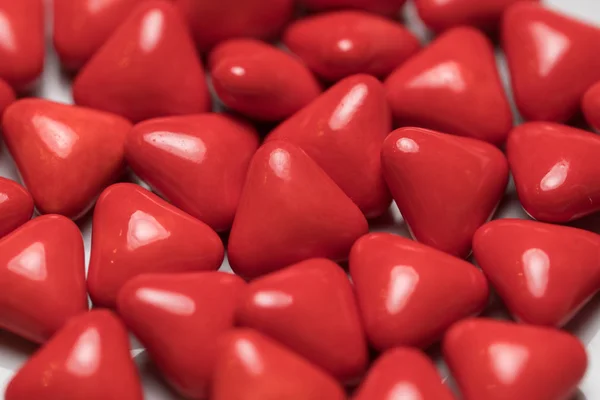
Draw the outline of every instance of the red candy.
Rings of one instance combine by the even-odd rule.
[[[319,369],[275,342],[254,331],[246,329],[241,329],[232,332],[222,339],[213,379],[212,400],[246,400],[265,399],[346,400],[343,389],[333,380]]]
[[[407,0],[299,0],[300,3],[313,10],[321,11],[325,10],[345,8],[350,8],[363,9],[372,12],[393,16],[398,13],[406,1]]]
[[[237,315],[241,324],[258,330],[290,348],[342,381],[350,381],[359,377],[366,370],[367,358],[367,347],[352,286],[345,272],[333,262],[325,259],[310,259],[265,276],[252,282],[243,294]]]
[[[581,98],[589,87],[600,79],[600,56],[593,49],[600,40],[600,29],[570,18],[537,4],[518,3],[508,9],[505,14],[502,29],[502,43],[509,66],[515,100],[521,115],[528,120],[539,120],[557,122],[565,122],[575,115],[579,108]]]
[[[492,45],[483,34],[473,28],[460,27],[451,30],[441,36],[421,52],[404,63],[389,76],[385,83],[388,99],[394,116],[401,125],[418,126],[452,134],[480,139],[498,145],[502,144],[512,126],[512,114],[496,66]]]
[[[557,330],[484,319],[472,319],[459,322],[450,329],[444,338],[443,347],[444,356],[460,389],[464,400],[497,400],[516,399],[539,400],[561,400],[570,398],[586,370],[587,360],[585,349],[577,338],[567,333]]]
[[[40,99],[25,99],[16,102],[7,109],[3,116],[3,131],[6,144],[15,161],[25,185],[32,195],[38,210],[42,213],[52,213],[61,214],[71,218],[79,218],[90,208],[101,191],[121,175],[124,165],[124,152],[125,136],[132,126],[129,122],[118,116],[99,111],[56,103]]]
[[[318,97],[321,92],[321,88],[309,70],[294,57],[277,48],[256,40],[248,39],[236,39],[221,43],[210,55],[209,63],[212,81],[215,91],[223,103],[231,109],[251,118],[266,121],[276,121],[284,119],[290,116]]]
[[[292,117],[281,124],[267,137],[267,141],[282,140],[291,142],[301,147],[340,187],[359,207],[368,218],[376,217],[384,213],[389,207],[391,197],[382,176],[380,156],[381,145],[385,137],[391,130],[391,118],[382,85],[375,78],[365,75],[357,75],[342,80],[309,105]]]
[[[260,148],[252,159],[229,239],[228,256],[232,269],[243,277],[254,278],[309,258],[323,257],[338,260],[346,259],[354,241],[369,230],[367,222],[358,208],[310,157],[298,147],[282,141],[271,141]]]
[[[491,221],[479,229],[474,239],[474,248],[475,256],[484,273],[514,316],[525,323],[555,326],[562,326],[600,289],[600,236],[583,230],[523,220],[504,220]]]
[[[283,37],[283,43],[304,61],[311,70],[324,79],[332,81],[337,81],[353,74],[366,73],[382,78],[386,76],[420,49],[420,44],[417,38],[403,26],[388,19],[360,11],[341,11],[317,15],[298,20],[288,26]]]
[[[179,210],[150,192],[137,185],[124,183],[113,185],[106,189],[99,198],[94,212],[91,256],[88,274],[88,290],[93,302],[97,306],[114,308],[118,292],[128,280],[143,273],[178,273],[217,270],[222,262],[224,250],[222,243],[217,234],[206,225]]]
[[[582,100],[582,109],[585,117],[590,126],[595,130],[598,131],[600,130],[600,81],[591,87],[585,94]]]
[[[5,400],[38,400],[42,399],[81,400],[142,400],[143,396],[138,374],[129,352],[129,339],[125,327],[111,312],[103,310],[86,313],[72,319],[66,327],[58,333],[28,361],[10,382],[5,395]]]
[[[73,94],[77,104],[91,107],[115,113],[136,122],[155,117],[199,113],[208,111],[211,106],[203,69],[182,16],[171,2],[159,0],[144,1],[112,35],[81,71],[73,83]]]
[[[394,198],[412,234],[418,241],[453,255],[464,258],[470,254],[472,237],[477,229],[490,219],[504,193],[508,180],[508,163],[501,151],[489,144],[468,138],[457,137],[419,128],[403,128],[395,131],[386,138],[382,151],[382,159],[384,175]]]
[[[363,319],[366,332],[372,345],[379,350],[384,350],[399,346],[427,347],[440,339],[445,330],[454,322],[482,311],[487,304],[488,294],[488,286],[484,275],[472,265],[464,261],[400,236],[384,233],[371,233],[361,238],[354,244],[350,257],[350,271]]]
[[[16,100],[16,96],[14,91],[8,83],[0,79],[0,115],[2,115],[6,109]]]
[[[510,135],[507,145],[507,155],[520,201],[526,212],[534,218],[545,222],[562,223],[576,219],[600,210],[600,166],[597,162],[600,158],[600,136],[591,133],[562,125],[543,122],[532,122],[517,127]]]
[[[2,287],[0,294],[0,327],[34,342],[43,343],[62,327],[70,318],[88,310],[85,281],[84,248],[82,238],[77,226],[65,217],[54,215],[49,215],[37,218],[27,223],[0,241],[0,280]]]
[[[204,222],[217,231],[225,231],[231,228],[250,160],[257,148],[259,139],[257,134],[251,126],[223,114],[206,114],[164,118],[145,121],[135,126],[128,136],[126,144],[126,155],[128,163],[135,172],[158,192],[179,208]]]
[[[13,181],[5,178],[0,178],[0,237],[3,237],[28,221],[29,221],[33,213],[34,207],[33,200],[29,192],[20,185]]]
[[[118,302],[118,311],[128,327],[144,345],[162,372],[179,393],[190,399],[206,399],[216,356],[215,342],[220,336],[233,327],[235,309],[238,297],[245,284],[239,277],[221,272],[205,272],[207,273],[161,275],[142,275],[130,280],[119,293]]]

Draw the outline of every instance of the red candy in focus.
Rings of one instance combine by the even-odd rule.
[[[33,199],[28,191],[20,185],[10,179],[0,178],[0,237],[3,237],[28,221],[32,216],[34,209]]]

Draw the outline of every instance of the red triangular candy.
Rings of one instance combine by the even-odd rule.
[[[4,236],[11,232],[28,221],[29,221],[33,213],[34,206],[32,198],[28,191],[14,181],[0,177],[0,237]]]
[[[351,381],[359,377],[364,372],[367,362],[367,348],[359,314],[352,287],[345,272],[332,261],[324,259],[311,259],[265,276],[252,282],[244,292],[237,314],[238,321],[243,325],[260,331],[295,351],[342,381]]]
[[[134,184],[123,183],[113,185],[106,189],[99,198],[94,212],[91,255],[88,276],[88,291],[95,306],[114,308],[118,291],[130,279],[143,273],[177,273],[216,270],[221,264],[224,254],[223,245],[218,235],[206,225],[179,210],[152,193]]]
[[[252,159],[229,239],[228,254],[230,265],[236,273],[248,278],[253,278],[309,258],[322,257],[337,260],[347,259],[350,248],[356,239],[368,231],[368,224],[359,209],[306,153],[292,144],[280,141],[271,141],[260,148]]]

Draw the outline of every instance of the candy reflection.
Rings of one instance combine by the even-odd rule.
[[[548,76],[555,67],[561,60],[571,45],[569,39],[565,35],[560,32],[541,22],[530,23],[531,32],[535,43],[539,65],[539,72],[541,76]]]
[[[493,369],[500,382],[506,385],[511,385],[516,381],[526,364],[529,357],[529,353],[526,347],[509,343],[494,343],[488,349]]]
[[[279,291],[274,290],[272,291],[261,291],[256,293],[253,297],[253,301],[255,305],[266,308],[285,308],[293,303],[293,297],[286,293]]]
[[[524,274],[529,292],[535,297],[540,298],[544,296],[548,287],[549,276],[550,260],[546,252],[537,248],[533,248],[528,250],[522,255],[522,259]]]
[[[385,400],[423,400],[421,393],[417,387],[413,384],[409,382],[400,382],[395,384],[389,392]]]
[[[154,217],[142,211],[139,210],[131,215],[128,225],[127,240],[128,249],[135,250],[138,248],[170,237],[171,233],[164,228]]]
[[[31,280],[38,281],[42,281],[47,278],[46,259],[44,243],[36,242],[29,246],[16,256],[9,261],[7,265],[8,269]]]
[[[448,61],[437,65],[432,68],[425,71],[413,79],[407,86],[411,88],[446,88],[456,92],[464,92],[467,86],[462,74],[460,66],[456,61]]]
[[[79,135],[67,125],[42,115],[36,115],[32,117],[32,122],[39,136],[49,150],[59,157],[65,159],[69,156],[72,151],[74,146],[79,139]]]
[[[235,344],[235,350],[240,360],[249,373],[255,375],[259,375],[263,373],[265,367],[262,359],[253,343],[245,339],[238,339]]]
[[[391,314],[396,314],[403,310],[412,294],[415,290],[419,280],[419,276],[415,270],[409,266],[395,266],[391,271],[389,285],[386,300],[386,309]]]
[[[149,288],[141,288],[136,291],[136,297],[140,300],[146,303],[162,309],[172,314],[187,316],[192,315],[196,309],[195,302],[187,296],[181,294],[159,289]]]
[[[87,9],[89,13],[94,14],[98,13],[104,10],[112,5],[118,1],[119,0],[87,0]]]
[[[77,376],[86,377],[93,375],[98,370],[101,359],[101,340],[99,332],[96,328],[89,328],[79,336],[77,341],[72,349],[66,362],[66,367],[69,372]]]
[[[419,151],[419,147],[417,143],[412,139],[408,138],[402,138],[396,141],[396,148],[401,151],[405,153],[416,153]]]
[[[142,50],[147,53],[154,50],[160,41],[163,35],[164,23],[164,16],[161,10],[157,9],[152,9],[146,13],[143,19],[140,30],[140,38],[139,43]]]
[[[367,85],[361,83],[354,86],[342,99],[334,111],[329,120],[329,126],[333,131],[345,128],[363,104],[368,94],[368,89]]]
[[[0,11],[0,46],[8,51],[15,52],[17,48],[16,42],[12,27],[10,20],[4,12]]]
[[[337,45],[338,49],[344,52],[347,52],[353,49],[354,47],[352,40],[348,39],[342,39],[337,42]]]
[[[276,149],[271,152],[269,159],[269,165],[272,170],[276,176],[284,180],[290,180],[291,177],[290,172],[290,154],[286,150],[282,149]]]
[[[570,163],[566,160],[562,160],[555,164],[550,170],[543,178],[540,184],[540,188],[544,191],[548,191],[556,189],[563,185],[568,175]]]
[[[162,131],[145,134],[143,137],[144,141],[159,149],[163,150],[180,158],[200,164],[204,159],[207,151],[205,143],[199,138],[181,133]]]

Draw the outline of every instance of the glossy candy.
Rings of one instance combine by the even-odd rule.
[[[267,335],[288,347],[342,381],[351,381],[359,377],[366,370],[367,360],[367,348],[359,314],[351,283],[342,268],[331,261],[324,259],[311,259],[299,263],[268,275],[251,282],[243,294],[236,318],[241,324],[255,329]]]
[[[342,80],[302,110],[281,124],[267,137],[267,141],[282,140],[294,143],[300,147],[335,181],[363,212],[369,218],[376,217],[384,213],[389,207],[391,197],[382,176],[380,156],[381,145],[385,137],[391,130],[391,118],[382,85],[375,78],[365,75],[357,75]]]
[[[417,38],[401,24],[382,17],[361,11],[337,11],[308,17],[294,22],[287,27],[283,37],[283,43],[306,63],[309,68],[322,78],[331,81],[337,81],[353,74],[364,73],[383,78],[390,74],[394,69],[420,50],[420,44]]]
[[[34,205],[32,197],[26,189],[12,180],[0,177],[0,237],[3,237],[28,221],[29,221],[33,213]]]
[[[239,329],[232,332],[221,340],[213,381],[212,400],[294,399],[311,400],[342,400],[346,398],[342,389],[333,379],[305,360],[275,342],[252,330],[246,329]]]
[[[600,79],[600,54],[588,50],[600,41],[600,29],[568,17],[539,5],[520,2],[509,8],[505,14],[502,26],[502,43],[508,62],[515,100],[521,115],[527,120],[539,120],[565,123],[579,111],[581,97],[590,86]]]
[[[119,27],[80,72],[73,84],[73,95],[77,104],[111,112],[118,114],[134,122],[161,116],[191,114],[208,111],[211,105],[202,65],[182,16],[170,1],[159,0],[143,1]]]
[[[64,217],[56,215],[48,215],[36,218],[0,240],[0,327],[37,343],[43,343],[62,327],[70,318],[88,310],[85,282],[84,247],[80,231],[73,222]]]
[[[503,195],[508,181],[508,164],[502,152],[490,144],[472,139],[453,136],[418,128],[402,128],[395,131],[386,138],[382,151],[382,160],[384,175],[394,198],[413,236],[420,242],[459,257],[466,257],[470,254],[472,238],[476,230],[490,218]]]
[[[350,256],[350,272],[354,285],[366,332],[372,345],[380,351],[399,346],[427,347],[437,341],[451,324],[458,320],[481,312],[487,303],[488,295],[488,286],[484,275],[472,265],[464,261],[403,237],[385,233],[372,233],[362,237],[354,244]]]
[[[600,81],[592,86],[587,91],[583,97],[581,107],[586,120],[593,129],[600,132]]]
[[[346,259],[354,241],[368,231],[368,224],[359,209],[306,153],[292,144],[280,141],[271,141],[260,148],[253,157],[229,238],[228,251],[229,262],[235,272],[246,278],[253,278],[282,268],[306,259],[321,257],[337,260]]]
[[[513,122],[512,114],[496,66],[492,44],[480,31],[466,27],[460,27],[447,31],[429,46],[396,69],[388,78],[385,83],[387,95],[393,114],[398,123],[403,126],[417,126],[457,135],[471,137],[499,145],[504,142]]]
[[[383,354],[375,361],[360,387],[359,387],[352,400],[381,400],[404,399],[410,400],[414,399],[425,400],[455,400],[449,388],[445,386],[435,366],[427,356],[418,350],[409,348],[395,348]]]
[[[103,309],[86,313],[74,318],[28,361],[17,373],[8,386],[5,396],[5,400],[38,400],[43,399],[52,400],[56,399],[67,400],[143,400],[143,395],[138,374],[129,352],[129,340],[125,326],[110,312]]]
[[[16,100],[16,96],[14,91],[8,83],[0,78],[0,117],[6,109]]]
[[[598,162],[600,155],[600,137],[592,133],[562,125],[544,122],[531,122],[517,127],[510,135],[507,145],[507,155],[520,201],[524,209],[535,219],[546,222],[561,223],[576,219],[600,210],[600,166]]]
[[[225,40],[240,37],[250,37],[266,39],[274,37],[282,28],[285,23],[291,18],[294,5],[292,0],[173,0],[188,21],[197,46],[202,51],[208,50],[216,44]]]
[[[132,125],[120,116],[85,108],[61,104],[39,99],[25,99],[13,103],[4,114],[2,123],[5,142],[13,157],[25,185],[32,195],[39,212],[61,214],[71,218],[79,218],[92,206],[96,198],[104,188],[118,178],[123,171],[125,137]]]
[[[53,36],[54,46],[60,58],[62,65],[73,70],[81,68],[104,43],[119,25],[142,0],[54,0],[53,4],[54,28]]]
[[[300,0],[300,3],[312,10],[319,11],[334,9],[352,8],[353,9],[361,9],[372,12],[389,15],[390,16],[396,16],[399,12],[406,1],[407,0]]]
[[[586,370],[587,360],[585,348],[576,337],[559,330],[484,319],[469,319],[456,324],[449,330],[444,339],[443,346],[444,357],[447,362],[465,400],[497,400],[516,399],[539,400],[563,400],[570,399]]]
[[[188,215],[141,187],[133,184],[123,183],[110,186],[101,195],[94,211],[91,255],[88,276],[88,291],[95,306],[114,308],[118,292],[128,280],[143,273],[179,273],[216,270],[221,264],[224,254],[223,246],[219,236],[206,225]]]
[[[203,399],[207,397],[216,355],[215,343],[222,334],[233,328],[235,309],[239,295],[245,284],[239,277],[221,272],[203,272],[184,274],[149,274],[139,276],[128,281],[118,295],[118,310],[126,324],[143,344],[158,367],[168,380],[179,393],[189,399]]]
[[[271,45],[252,39],[234,39],[220,43],[210,54],[209,64],[213,86],[221,101],[229,108],[251,118],[266,121],[277,121],[282,120],[290,116],[318,97],[321,92],[319,84],[309,70],[301,62],[291,55]]]
[[[258,146],[259,139],[257,134],[251,126],[226,115],[208,113],[190,116],[171,117],[149,120],[136,125],[127,137],[126,148],[126,155],[128,163],[135,172],[158,192],[179,208],[204,222],[217,231],[230,230],[236,210],[250,160]]]

